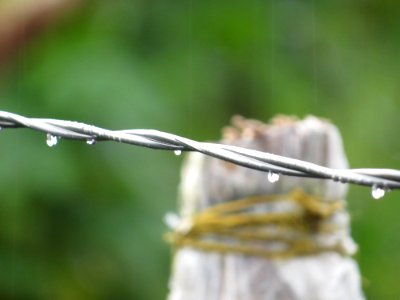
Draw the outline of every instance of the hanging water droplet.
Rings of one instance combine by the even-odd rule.
[[[375,184],[372,188],[372,193],[371,191],[372,196],[374,199],[378,199],[382,198],[385,194],[385,189],[376,185]]]
[[[89,139],[85,142],[89,145],[94,145],[96,142],[97,141],[93,138]]]
[[[51,147],[55,146],[58,142],[58,137],[53,135],[49,133],[48,132],[46,142],[49,147]]]
[[[279,179],[279,174],[277,173],[275,173],[271,171],[269,171],[268,174],[268,181],[272,183],[277,182]]]
[[[0,131],[3,129],[1,125],[0,127]]]
[[[182,151],[180,150],[175,150],[174,153],[176,156],[180,156],[182,153]]]

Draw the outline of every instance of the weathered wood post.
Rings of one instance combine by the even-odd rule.
[[[338,182],[283,176],[278,180],[278,174],[269,174],[240,167],[197,153],[190,153],[183,168],[180,190],[180,221],[170,238],[176,249],[170,283],[169,300],[253,300],[258,299],[303,300],[355,300],[364,299],[360,285],[360,274],[356,263],[350,256],[357,250],[349,234],[349,216],[345,208],[346,185]],[[327,121],[310,116],[301,121],[283,116],[275,118],[270,125],[237,117],[233,118],[233,126],[226,128],[221,142],[277,154],[312,162],[332,168],[346,168],[347,164],[340,135],[336,127]]]

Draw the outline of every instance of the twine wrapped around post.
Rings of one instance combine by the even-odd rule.
[[[175,248],[169,300],[237,300],[241,299],[324,300],[364,300],[360,285],[360,277],[357,265],[351,256],[357,249],[349,234],[349,216],[345,208],[346,185],[339,182],[281,176],[271,173],[267,174],[237,166],[197,153],[190,153],[183,168],[180,190],[180,215],[174,229],[167,237]],[[299,121],[293,118],[280,116],[272,120],[271,125],[235,116],[232,121],[233,126],[224,129],[222,143],[230,144],[277,154],[308,161],[333,168],[347,168],[347,162],[343,149],[340,135],[336,127],[327,121],[311,117]]]

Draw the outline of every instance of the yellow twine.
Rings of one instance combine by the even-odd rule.
[[[324,224],[324,221],[343,208],[345,203],[341,200],[327,202],[318,197],[309,195],[300,189],[295,189],[290,194],[276,195],[264,195],[254,196],[214,205],[195,215],[190,220],[190,226],[186,228],[178,228],[166,235],[166,240],[176,248],[185,247],[191,247],[199,250],[226,253],[232,252],[241,254],[271,258],[286,258],[303,255],[309,255],[325,251],[334,251],[346,255],[347,253],[340,243],[333,246],[324,246],[314,240],[311,236],[320,233],[333,233],[340,228],[336,226]],[[282,201],[293,201],[300,208],[290,212],[257,213],[248,211],[257,205]],[[278,242],[285,247],[272,250],[264,243]],[[268,231],[267,225],[271,227]]]

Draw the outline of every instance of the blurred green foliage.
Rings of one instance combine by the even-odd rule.
[[[399,3],[388,1],[267,1],[121,1],[91,1],[39,36],[20,52],[1,77],[0,86],[1,109],[36,117],[50,117],[82,121],[110,128],[154,128],[183,135],[200,140],[217,140],[222,126],[226,125],[233,113],[265,120],[279,113],[302,116],[312,114],[331,119],[341,129],[351,167],[381,167],[400,168],[400,84],[400,18]],[[0,299],[164,299],[167,291],[171,252],[161,237],[165,228],[162,222],[163,214],[175,208],[180,159],[169,153],[102,142],[92,147],[77,142],[63,141],[54,149],[46,146],[44,135],[25,130],[7,130],[0,133]],[[357,257],[364,277],[364,290],[369,299],[394,299],[400,296],[400,238],[399,231],[400,193],[394,190],[381,201],[372,201],[369,188],[351,186],[348,199],[353,218],[353,234],[360,247]]]

